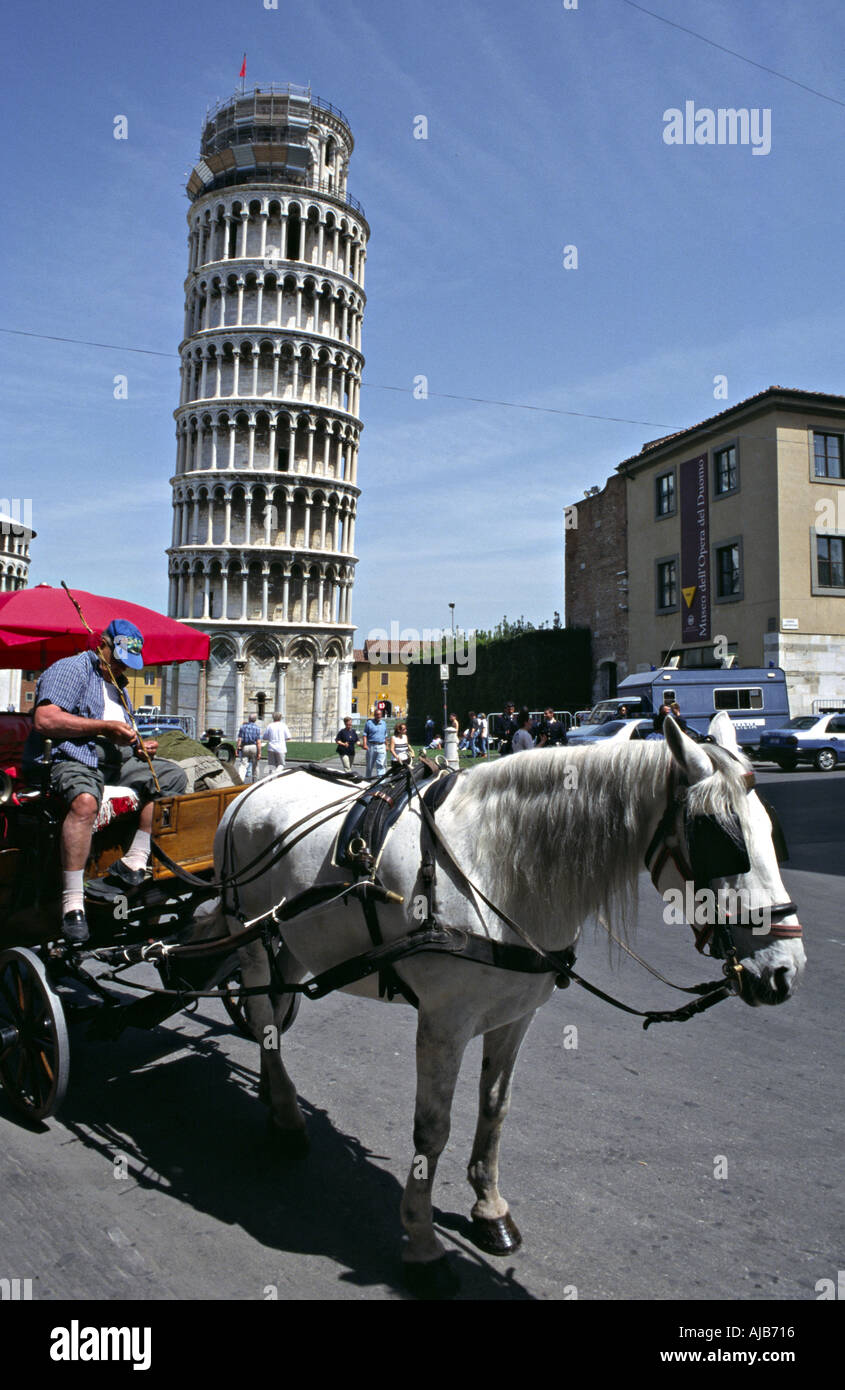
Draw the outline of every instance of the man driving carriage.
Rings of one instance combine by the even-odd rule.
[[[108,878],[124,887],[135,887],[143,881],[149,860],[154,798],[179,794],[185,790],[187,776],[179,764],[156,758],[149,762],[138,753],[139,738],[127,717],[135,715],[127,690],[126,668],[143,669],[143,635],[133,623],[117,618],[103,632],[98,649],[59,660],[44,671],[37,683],[33,727],[23,755],[27,772],[36,772],[34,761],[42,755],[44,738],[52,740],[50,787],[67,807],[60,838],[62,874],[62,930],[66,941],[82,946],[90,937],[84,907],[83,873],[90,853],[91,839],[105,784],[134,789],[141,805],[139,825],[129,850],[110,870]],[[157,748],[157,740],[143,743],[151,759]]]

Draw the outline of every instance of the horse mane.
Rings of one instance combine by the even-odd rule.
[[[656,741],[624,742],[609,747],[567,747],[524,752],[478,767],[459,781],[448,804],[460,825],[471,827],[470,848],[474,869],[492,900],[526,926],[542,933],[550,945],[549,926],[553,920],[556,939],[562,926],[574,933],[588,917],[600,917],[618,934],[628,935],[636,920],[637,882],[655,813],[665,807],[668,775],[673,761],[666,742]],[[706,745],[707,754],[720,776],[708,778],[685,791],[690,813],[713,815],[729,833],[736,834],[734,815],[743,831],[749,832],[743,774],[751,764],[716,745]]]

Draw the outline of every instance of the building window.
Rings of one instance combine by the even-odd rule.
[[[732,445],[714,452],[714,496],[721,496],[734,492],[738,489],[738,475],[736,447]]]
[[[149,686],[155,685],[157,677],[155,669],[144,670],[144,685]]]
[[[655,513],[658,518],[675,514],[675,478],[674,471],[669,472],[658,476],[655,480]]]
[[[749,688],[715,688],[713,694],[713,704],[714,710],[755,710],[764,708],[763,693],[759,686]]]
[[[845,537],[822,535],[816,537],[818,587],[840,589],[845,588]]]
[[[716,596],[717,600],[742,598],[741,546],[738,540],[715,548],[716,568]]]
[[[813,432],[814,450],[815,476],[839,479],[843,478],[842,462],[843,458],[843,435],[819,432]]]
[[[380,682],[382,686],[387,686],[389,683],[389,674],[390,673],[386,672],[381,673],[381,678]]]
[[[657,584],[656,607],[659,612],[671,611],[678,608],[677,587],[677,559],[673,558],[657,562],[656,571]]]

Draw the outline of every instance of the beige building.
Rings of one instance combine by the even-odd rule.
[[[627,600],[627,672],[632,673],[677,657],[682,666],[717,666],[730,656],[741,667],[780,666],[786,671],[792,712],[812,712],[813,704],[845,702],[845,397],[773,386],[692,427],[649,443],[616,469],[626,482],[627,572],[619,580],[627,596],[608,578],[599,596],[589,586],[589,526],[581,527],[581,513],[595,508],[605,495],[578,505],[578,567],[571,532],[567,532],[567,622],[578,604],[593,609],[589,626],[615,626],[614,651],[620,648],[619,623]],[[602,564],[609,537],[603,533],[596,564]],[[614,506],[614,533],[620,530],[619,507]]]

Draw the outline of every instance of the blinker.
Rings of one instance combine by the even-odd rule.
[[[715,879],[727,878],[748,873],[751,868],[747,849],[737,817],[732,818],[736,831],[736,837],[730,834],[713,815],[698,815],[687,818],[687,841],[696,883],[706,885]]]
[[[778,863],[783,863],[789,861],[789,853],[786,838],[777,812],[774,806],[761,797],[759,798],[770,819],[773,845]]]

